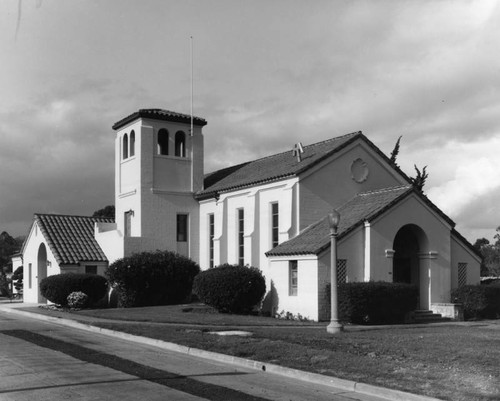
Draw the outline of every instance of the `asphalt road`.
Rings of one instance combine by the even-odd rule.
[[[382,401],[380,398],[297,380],[254,370],[247,369],[130,342],[59,325],[10,314],[0,311],[0,401],[27,400],[33,401],[44,400],[190,400],[286,400],[345,401],[349,400]]]

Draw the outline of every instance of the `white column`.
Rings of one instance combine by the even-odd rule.
[[[364,281],[369,282],[371,278],[371,226],[369,222],[365,220],[364,225],[365,242],[364,257]]]

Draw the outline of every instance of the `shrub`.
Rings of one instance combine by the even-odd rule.
[[[353,282],[338,285],[338,314],[340,320],[356,324],[382,324],[403,322],[407,313],[416,309],[419,292],[417,287],[413,285],[401,283],[377,282]],[[326,297],[329,310],[330,310],[330,282],[326,286]]]
[[[488,285],[466,285],[451,291],[451,298],[455,303],[459,303],[463,305],[465,319],[492,318],[496,318],[500,313],[500,287],[496,284],[492,284]]]
[[[118,307],[129,307],[163,305],[182,303],[189,299],[191,292],[194,278],[200,271],[199,266],[192,260],[176,253],[167,251],[137,253],[118,260],[111,264],[106,271],[106,275],[118,294]]]
[[[93,274],[84,274],[67,273],[49,276],[43,279],[40,284],[40,291],[42,295],[50,301],[61,306],[66,306],[68,295],[74,292],[80,291],[84,293],[88,296],[88,304],[92,305],[104,297],[107,291],[107,281],[105,277]]]
[[[233,313],[249,313],[262,300],[266,289],[265,280],[259,268],[236,265],[224,264],[202,272],[195,278],[193,286],[193,291],[199,298],[204,303],[215,308],[220,312]]]
[[[77,309],[81,309],[85,307],[87,305],[88,301],[88,296],[84,293],[80,291],[76,292],[73,292],[68,295],[67,299],[67,303],[69,307]]]

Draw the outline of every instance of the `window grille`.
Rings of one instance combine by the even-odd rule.
[[[215,226],[214,221],[214,214],[210,214],[209,217],[209,266],[210,268],[214,267],[214,237],[215,229],[214,231]]]
[[[289,261],[289,296],[297,296],[298,294],[298,262],[295,260],[291,260],[293,261]]]
[[[238,209],[238,264],[241,266],[245,265],[244,264],[244,209]]]
[[[345,259],[338,259],[337,262],[337,283],[339,284],[346,283],[347,281],[347,260]]]
[[[467,263],[458,263],[458,287],[462,287],[466,285],[467,283]]]

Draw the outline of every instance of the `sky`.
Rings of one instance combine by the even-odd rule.
[[[0,230],[15,236],[26,234],[35,212],[86,215],[114,202],[114,123],[141,108],[161,108],[190,114],[191,42],[193,46],[194,115],[205,118],[205,172],[291,149],[299,141],[305,145],[360,130],[388,156],[402,135],[398,164],[410,177],[425,166],[429,175],[424,191],[431,200],[457,223],[456,227],[471,243],[482,236],[492,240],[500,223],[500,33],[500,2],[487,0],[471,1],[399,1],[187,0],[4,0],[0,1]]]

